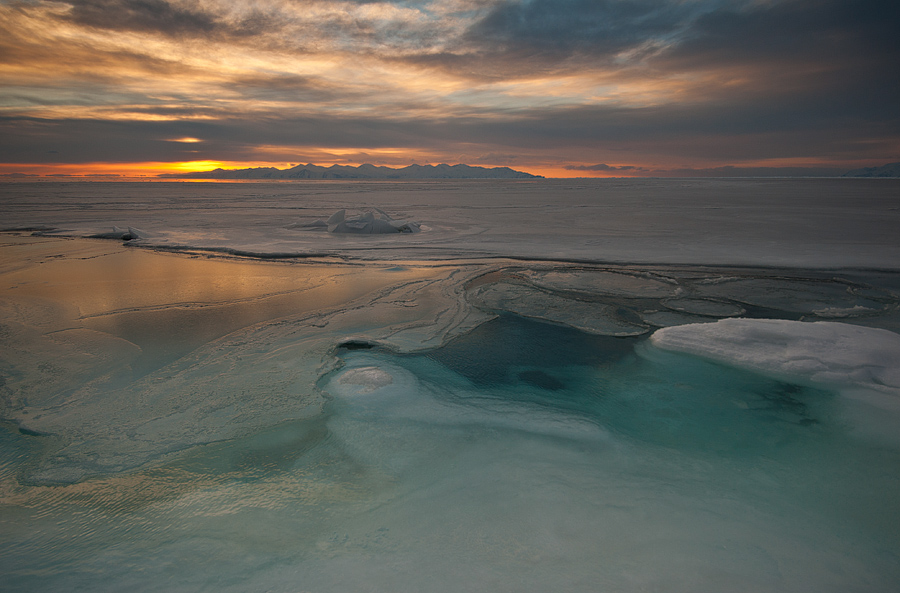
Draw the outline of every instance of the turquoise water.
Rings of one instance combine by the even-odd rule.
[[[564,327],[503,315],[441,348],[409,356],[367,348],[341,350],[342,366],[322,378],[319,386],[329,397],[321,415],[278,425],[243,439],[195,447],[162,465],[61,486],[32,486],[19,481],[49,438],[24,434],[7,425],[0,433],[3,494],[0,564],[3,591],[748,591],[890,591],[900,580],[900,448],[855,430],[838,393],[779,381],[651,348],[644,339],[592,336]]]

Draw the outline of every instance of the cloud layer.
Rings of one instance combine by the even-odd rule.
[[[900,77],[895,76],[900,50],[895,28],[900,19],[900,4],[885,0],[411,0],[401,1],[239,0],[77,0],[66,2],[0,1],[0,160],[8,171],[26,164],[213,161],[225,163],[358,162],[363,157],[377,164],[450,161],[589,174],[644,174],[681,169],[807,167],[840,169],[900,159]],[[189,136],[200,142],[172,142]]]

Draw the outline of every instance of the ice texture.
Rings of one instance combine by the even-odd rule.
[[[622,336],[640,335],[647,331],[648,327],[635,323],[629,323],[619,317],[615,306],[598,302],[584,301],[542,291],[529,286],[504,282],[499,282],[478,287],[471,292],[471,301],[480,307],[492,311],[503,311],[525,316],[561,323],[589,332],[605,335]]]
[[[897,334],[900,329],[896,184],[861,180],[542,180],[498,182],[317,182],[305,184],[4,184],[3,224],[23,230],[0,236],[0,567],[4,590],[177,591],[561,591],[889,591],[900,581],[900,521]],[[341,210],[361,231],[391,219],[421,222],[421,233],[328,233],[329,219]],[[673,351],[650,343],[668,339],[684,345]],[[68,239],[100,234],[115,241]],[[836,269],[849,264],[883,269]]]
[[[656,590],[684,593],[712,589],[724,591],[889,591],[900,573],[895,550],[898,539],[896,468],[900,448],[865,448],[846,436],[830,408],[832,394],[688,357],[634,357],[619,338],[588,335],[568,328],[504,316],[483,324],[443,348],[400,355],[384,348],[339,349],[317,385],[326,396],[318,415],[273,424],[244,435],[191,448],[159,464],[52,487],[16,483],[12,477],[34,457],[23,448],[46,439],[3,431],[0,452],[4,517],[2,568],[5,589],[118,591],[128,587],[164,591],[362,591],[403,590],[443,593],[488,590],[504,593]],[[540,373],[562,379],[563,386],[529,380]],[[227,388],[234,376],[219,374],[219,390]],[[248,359],[248,369],[267,357]],[[265,385],[253,395],[264,400]]]
[[[420,231],[419,225],[413,222],[399,220],[395,220],[378,208],[374,209],[358,215],[347,217],[344,209],[338,211],[325,221],[328,233],[369,234],[415,233]],[[321,226],[316,221],[315,226]]]
[[[0,415],[28,433],[54,436],[54,452],[29,467],[25,479],[35,483],[71,483],[93,476],[129,470],[191,447],[245,435],[283,421],[316,415],[323,402],[315,386],[321,374],[333,364],[334,349],[349,338],[405,352],[435,346],[491,317],[466,305],[461,296],[465,280],[480,270],[465,267],[349,267],[336,264],[289,266],[198,260],[120,248],[110,253],[98,246],[87,260],[69,259],[51,244],[31,256],[20,250],[20,270],[7,272],[0,325],[0,365],[5,379],[0,388]],[[69,241],[55,245],[64,250]]]
[[[114,225],[111,231],[97,233],[89,236],[89,238],[110,239],[119,239],[124,241],[128,241],[138,239],[147,239],[149,234],[144,231],[130,227],[124,228],[124,229]]]
[[[624,270],[618,271],[579,269],[574,270],[526,271],[521,274],[536,286],[556,291],[635,297],[658,297],[674,295],[677,290],[677,285],[664,277]]]
[[[712,323],[684,325],[656,330],[650,340],[655,347],[689,353],[764,373],[824,384],[855,385],[882,391],[900,399],[900,335],[887,330],[827,321],[807,322],[784,320],[731,318]]]
[[[128,243],[172,249],[223,251],[247,255],[299,257],[324,254],[376,260],[506,257],[603,263],[794,266],[810,268],[856,267],[896,269],[900,266],[900,211],[895,207],[900,181],[855,179],[537,180],[383,181],[326,181],[286,183],[3,183],[3,228],[27,228],[78,236],[108,233],[112,226],[140,228],[147,236]],[[417,222],[424,232],[373,234],[311,232],[339,210],[376,213],[376,207],[398,220]]]
[[[813,306],[798,307],[832,316],[834,307],[856,323],[896,324],[897,298],[891,290],[827,273],[763,279],[751,271],[570,265],[480,260],[427,265],[315,263],[249,264],[237,260],[164,255],[97,241],[81,252],[80,242],[45,238],[6,247],[20,250],[4,273],[8,283],[0,303],[4,315],[3,366],[6,372],[2,416],[32,434],[55,435],[57,452],[31,465],[26,475],[33,482],[65,483],[153,463],[185,449],[258,431],[278,419],[297,419],[316,414],[322,400],[315,387],[322,372],[332,364],[334,348],[362,343],[409,353],[437,346],[500,314],[512,314],[571,327],[595,335],[625,337],[642,335],[656,328],[711,320],[745,311],[739,303],[764,299],[758,292],[780,296],[769,304],[790,315],[807,293],[789,290],[797,285],[821,287]],[[557,385],[560,379],[526,369],[520,371],[539,385]],[[848,302],[871,301],[872,307],[843,310]],[[733,299],[707,295],[726,286]]]
[[[679,312],[716,317],[731,317],[743,314],[745,311],[742,307],[733,303],[719,301],[708,299],[692,298],[679,298],[675,299],[666,299],[663,303],[666,307]]]
[[[831,279],[761,278],[723,278],[701,284],[700,290],[703,295],[719,298],[728,298],[743,304],[771,309],[818,315],[822,317],[839,317],[876,312],[883,308],[883,304],[856,292],[852,284],[836,282]]]

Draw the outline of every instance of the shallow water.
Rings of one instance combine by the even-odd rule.
[[[417,355],[397,355],[375,349],[343,350],[343,366],[320,380],[329,400],[319,417],[274,426],[247,437],[197,448],[161,466],[54,488],[14,484],[41,439],[3,430],[4,527],[0,540],[4,590],[207,590],[334,591],[409,590],[436,591],[650,590],[671,591],[888,591],[900,576],[898,451],[848,433],[836,393],[784,383],[671,353],[642,354],[640,341],[582,335],[575,330],[503,315],[444,348]],[[559,353],[560,344],[573,345],[574,358]],[[487,339],[499,356],[485,359]]]

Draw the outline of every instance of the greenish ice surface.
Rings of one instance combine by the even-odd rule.
[[[0,592],[543,593],[885,593],[899,590],[900,562],[900,182],[893,180],[799,179],[564,179],[255,183],[107,183],[5,182],[0,190]],[[329,231],[328,220],[341,211],[351,218],[374,209],[421,232],[366,235]]]
[[[15,483],[43,440],[7,426],[1,432],[3,492],[0,562],[4,591],[817,591],[888,591],[900,581],[900,448],[849,429],[840,396],[833,390],[786,382],[648,346],[647,339],[604,336],[503,313],[442,347],[401,355],[366,343],[338,349],[339,365],[319,380],[327,401],[317,416],[272,426],[242,438],[195,447],[163,464],[58,487]]]

